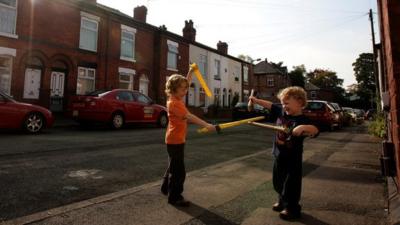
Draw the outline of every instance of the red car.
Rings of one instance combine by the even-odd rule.
[[[133,122],[146,123],[156,123],[161,127],[166,127],[168,123],[167,110],[164,106],[154,104],[152,100],[147,96],[137,91],[133,91],[122,89],[116,89],[109,91],[99,90],[85,95],[73,96],[70,100],[68,110],[71,116],[81,124],[85,124],[93,122],[101,122],[110,124],[112,128],[117,129],[121,128],[124,124]]]
[[[328,104],[330,103],[326,101],[316,100],[309,100],[305,109],[303,109],[303,114],[309,118],[314,124],[321,128],[326,128],[330,131],[334,130],[335,127],[340,127],[339,116],[335,110],[332,105]]]
[[[54,118],[51,112],[47,109],[40,106],[19,102],[15,100],[10,96],[0,91],[0,129],[23,129],[30,133],[36,133],[40,132],[43,128],[53,126]]]

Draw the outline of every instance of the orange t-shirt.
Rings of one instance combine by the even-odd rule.
[[[169,121],[167,129],[166,134],[165,140],[166,144],[181,144],[185,143],[186,134],[187,130],[187,121],[186,116],[188,113],[188,111],[183,101],[175,97],[171,96],[167,102],[167,108]]]

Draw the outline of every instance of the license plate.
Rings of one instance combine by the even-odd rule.
[[[79,111],[77,110],[73,110],[72,116],[77,117],[79,115]]]

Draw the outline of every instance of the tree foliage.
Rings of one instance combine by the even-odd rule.
[[[293,66],[293,70],[289,72],[289,76],[291,81],[291,84],[294,86],[299,86],[304,88],[305,84],[305,79],[306,69],[304,65],[304,64],[297,66]]]
[[[356,94],[361,98],[360,100],[364,103],[364,107],[370,105],[373,107],[374,101],[374,95],[376,86],[374,74],[374,62],[373,57],[374,57],[372,53],[361,53],[356,60],[352,65],[353,67],[354,75],[357,81],[357,89]]]
[[[306,80],[311,83],[319,87],[319,88],[331,90],[334,94],[334,101],[339,103],[342,104],[345,100],[344,96],[345,92],[344,88],[342,87],[343,83],[343,79],[338,78],[336,72],[328,70],[322,69],[314,69],[314,71],[308,72],[306,75]]]

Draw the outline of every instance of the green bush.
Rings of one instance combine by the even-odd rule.
[[[382,113],[378,113],[371,122],[368,127],[368,132],[373,135],[378,137],[382,138],[386,136],[386,123],[385,118]]]

